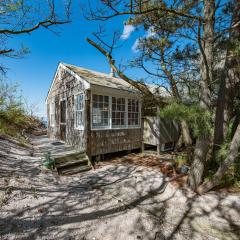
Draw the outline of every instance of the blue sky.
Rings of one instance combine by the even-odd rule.
[[[30,53],[22,59],[14,59],[2,58],[1,60],[2,64],[9,68],[7,76],[10,82],[18,82],[23,92],[23,94],[30,102],[38,105],[39,109],[38,116],[46,116],[45,98],[50,85],[58,63],[61,61],[99,71],[109,73],[109,67],[105,57],[101,55],[98,51],[86,42],[85,37],[91,37],[92,32],[97,31],[99,22],[85,20],[81,13],[80,7],[76,5],[72,14],[72,24],[64,25],[54,28],[60,33],[60,37],[45,29],[40,29],[29,35],[29,34],[18,36],[11,39],[11,45],[15,47],[22,44],[30,48]],[[123,63],[136,54],[132,49],[134,43],[141,32],[132,32],[130,36],[126,34],[121,41],[124,45],[115,51],[114,56],[117,59],[118,63]],[[124,17],[119,18],[115,18],[107,22],[106,28],[111,29],[113,25],[115,29],[124,30]],[[141,77],[141,72],[138,70],[132,70],[127,73],[132,77]],[[132,30],[131,28],[125,30]]]

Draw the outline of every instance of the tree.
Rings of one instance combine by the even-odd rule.
[[[183,102],[186,94],[182,90],[186,89],[185,86],[187,83],[189,87],[193,82],[189,77],[189,73],[194,74],[193,66],[194,66],[192,57],[196,55],[185,51],[181,52],[178,43],[179,34],[183,34],[181,29],[185,22],[185,19],[179,19],[179,23],[176,27],[174,23],[175,18],[171,15],[163,17],[156,13],[152,14],[140,15],[131,18],[127,23],[135,26],[139,26],[143,25],[147,35],[140,38],[136,47],[138,55],[131,63],[131,67],[137,67],[143,69],[152,79],[158,85],[168,90],[170,88],[170,94],[174,97],[175,101]],[[192,146],[192,141],[190,132],[185,120],[180,120],[181,134],[180,140],[181,138],[185,146]],[[151,68],[146,66],[150,64]]]
[[[38,29],[42,27],[43,28],[53,31],[52,27],[58,25],[66,24],[70,22],[70,14],[71,0],[65,1],[65,3],[58,2],[57,7],[54,0],[42,1],[38,1],[34,2],[26,0],[2,0],[0,3],[0,14],[1,18],[0,23],[1,23],[0,34],[0,56],[5,57],[18,58],[22,56],[28,52],[28,50],[25,46],[20,49],[16,49],[9,46],[9,39],[15,36],[22,34],[29,34]],[[6,68],[0,64],[0,70],[2,73],[6,72]],[[58,9],[62,6],[64,10]]]
[[[198,1],[175,1],[171,2],[165,1],[143,1],[139,0],[125,1],[109,1],[101,1],[100,7],[96,9],[90,8],[88,19],[105,21],[115,17],[125,15],[129,16],[128,23],[142,25],[145,29],[154,28],[154,34],[161,37],[157,40],[164,39],[164,44],[160,41],[143,40],[142,56],[138,60],[139,65],[144,68],[143,60],[146,55],[148,59],[154,58],[153,53],[158,55],[157,61],[159,61],[161,67],[161,71],[168,80],[175,98],[179,98],[178,88],[176,84],[177,77],[183,69],[181,65],[181,61],[176,61],[176,65],[172,68],[169,59],[178,59],[172,57],[180,55],[190,49],[196,49],[195,54],[195,60],[199,73],[199,86],[197,86],[199,91],[199,106],[206,115],[213,115],[214,111],[221,111],[221,104],[215,105],[216,100],[222,89],[220,82],[220,78],[217,74],[217,66],[226,52],[226,49],[221,50],[221,42],[229,40],[229,32],[232,28],[231,24],[231,18],[235,6],[239,9],[238,1],[217,1],[212,0]],[[188,180],[189,185],[193,190],[197,190],[198,186],[202,183],[205,171],[206,172],[209,159],[212,159],[212,147],[214,143],[212,131],[201,131],[198,137],[195,148],[193,160]],[[105,51],[95,42],[87,40],[94,46],[104,54],[108,59],[113,68],[115,68],[120,77],[124,74],[116,67],[112,55]],[[173,41],[176,35],[181,43],[181,52],[177,49],[175,44],[169,44],[168,47],[166,43]],[[209,117],[208,124],[214,129],[213,121]],[[170,58],[166,58],[166,52],[174,52]],[[186,87],[188,87],[190,82],[188,78],[184,78]],[[219,122],[217,113],[215,123]],[[239,26],[239,17],[235,25]],[[177,70],[177,75],[175,72],[176,66],[180,66]],[[137,85],[132,81],[132,85]],[[220,89],[218,94],[216,89]],[[154,73],[149,72],[150,76]],[[187,58],[190,59],[188,53]],[[156,48],[151,47],[156,46]]]
[[[210,190],[219,184],[222,178],[231,165],[233,164],[239,155],[240,141],[240,121],[239,123],[236,130],[232,140],[231,143],[228,155],[226,159],[224,161],[220,166],[217,171],[210,180],[207,180],[197,189],[198,193],[202,194]]]
[[[219,184],[224,175],[230,167],[237,159],[239,157],[240,143],[240,118],[239,109],[240,93],[239,89],[240,85],[240,55],[239,48],[240,26],[239,22],[240,18],[239,4],[234,5],[234,6],[231,24],[230,29],[230,36],[227,43],[226,58],[224,65],[224,76],[221,80],[216,111],[215,126],[215,142],[218,146],[224,143],[226,139],[228,126],[231,119],[234,119],[234,123],[232,129],[232,135],[233,135],[227,155],[225,159],[211,179],[206,181],[198,188],[198,192],[201,194],[205,193]],[[231,94],[231,100],[229,97]]]

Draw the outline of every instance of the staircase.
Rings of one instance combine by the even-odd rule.
[[[59,174],[62,175],[70,175],[85,171],[91,170],[92,169],[89,163],[89,161],[88,157],[85,152],[74,152],[63,155],[57,155],[53,156],[55,163],[55,167],[56,167]]]

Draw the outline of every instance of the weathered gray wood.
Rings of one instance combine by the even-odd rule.
[[[159,144],[157,144],[157,152],[160,156],[161,152],[161,145]]]
[[[55,81],[48,96],[47,108],[48,110],[48,119],[50,119],[49,105],[54,98],[55,104],[55,119],[56,121],[54,126],[50,126],[50,120],[48,127],[48,134],[50,138],[61,139],[60,112],[60,102],[64,97],[66,100],[66,119],[66,137],[65,142],[70,145],[75,147],[81,151],[85,151],[91,161],[92,156],[121,151],[137,149],[142,147],[142,135],[141,128],[131,129],[122,129],[100,130],[91,130],[91,90],[84,90],[83,84],[72,75],[64,71],[58,71]],[[85,92],[85,130],[77,130],[74,126],[74,95],[80,92]]]
[[[159,150],[161,145],[167,143],[171,142],[175,142],[178,140],[179,134],[179,128],[177,124],[173,122],[167,121],[165,121],[156,116],[149,116],[144,118],[144,119],[143,140],[145,144],[149,144],[151,145],[158,146],[159,144]]]
[[[92,158],[91,143],[91,92],[89,89],[86,94],[85,107],[85,131],[86,137],[85,135],[86,143],[86,151],[91,163],[92,163],[91,158]]]
[[[142,144],[141,128],[136,128],[138,129],[121,129],[103,130],[91,131],[91,144],[92,156],[109,153],[128,150],[139,149],[141,148]]]
[[[80,92],[84,92],[84,85],[73,76],[68,73],[60,70],[57,74],[55,82],[48,97],[47,108],[48,119],[50,119],[49,105],[54,98],[55,104],[55,125],[50,127],[50,121],[48,121],[48,137],[55,139],[62,139],[63,131],[62,126],[60,123],[60,100],[64,97],[66,100],[66,116],[67,118],[66,123],[65,142],[70,145],[75,147],[81,151],[86,151],[86,141],[85,137],[86,135],[84,130],[75,129],[74,124],[74,95]]]

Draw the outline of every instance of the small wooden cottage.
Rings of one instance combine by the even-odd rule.
[[[46,99],[48,119],[48,134],[50,138],[58,139],[63,141],[70,145],[75,146],[78,150],[86,153],[90,159],[94,156],[98,156],[103,154],[127,150],[131,150],[141,148],[143,139],[141,124],[141,96],[140,92],[123,80],[107,74],[101,73],[64,63],[60,63],[57,69]]]

